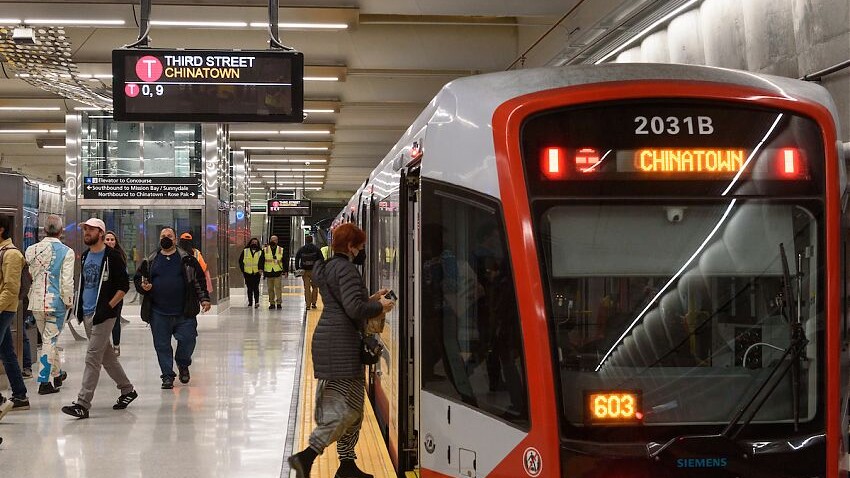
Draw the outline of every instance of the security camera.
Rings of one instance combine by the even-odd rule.
[[[683,220],[685,208],[683,207],[665,207],[666,212],[667,220],[672,223],[677,223]]]
[[[12,36],[12,40],[15,44],[20,45],[32,45],[36,44],[35,36],[33,28],[23,27],[17,27],[13,29]]]

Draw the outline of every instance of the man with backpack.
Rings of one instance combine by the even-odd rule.
[[[61,369],[60,356],[57,345],[58,338],[64,327],[66,310],[73,305],[75,253],[58,239],[64,229],[62,219],[56,215],[49,215],[44,228],[46,236],[43,240],[27,248],[25,254],[26,260],[33,278],[33,285],[29,294],[29,307],[42,338],[43,347],[38,362],[41,366],[37,379],[40,395],[56,393],[68,375]]]
[[[318,296],[319,288],[313,281],[312,274],[314,266],[323,258],[322,254],[319,248],[313,244],[313,236],[305,236],[305,244],[297,251],[295,259],[295,268],[302,271],[301,277],[304,285],[305,305],[308,311],[311,307],[315,309]]]
[[[112,408],[116,410],[125,409],[138,395],[120,363],[117,355],[110,342],[112,332],[118,314],[116,309],[129,289],[129,281],[124,260],[118,251],[105,245],[106,226],[102,220],[95,218],[90,218],[82,224],[84,244],[89,248],[81,254],[81,271],[75,304],[77,321],[83,322],[89,341],[85,359],[85,365],[80,392],[77,399],[72,405],[62,407],[61,412],[80,419],[89,418],[89,411],[102,367],[115,382],[121,394]]]
[[[11,238],[11,216],[2,215],[0,219],[0,357],[12,389],[12,396],[8,400],[0,394],[0,420],[11,410],[27,410],[30,406],[22,373],[14,348],[11,326],[17,314],[19,307],[22,278],[25,266],[24,258],[20,251],[15,247]]]

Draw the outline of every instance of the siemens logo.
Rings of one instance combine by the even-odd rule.
[[[678,468],[719,468],[726,467],[728,463],[728,458],[699,458],[697,459],[677,459],[676,464]]]

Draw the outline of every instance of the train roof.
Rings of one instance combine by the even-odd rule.
[[[414,143],[420,145],[425,153],[421,169],[421,176],[445,181],[490,195],[498,197],[492,126],[492,117],[497,107],[509,100],[526,94],[571,86],[620,81],[660,80],[673,81],[699,81],[730,84],[760,89],[778,96],[806,100],[823,105],[831,112],[837,128],[839,124],[837,109],[827,90],[816,84],[795,79],[735,70],[704,66],[671,64],[615,64],[583,65],[523,70],[486,74],[458,79],[446,84],[433,99],[371,174],[366,187],[374,188],[376,194],[381,195],[382,183],[392,184],[400,169],[416,158],[412,151]],[[363,190],[362,186],[348,206],[355,205]]]

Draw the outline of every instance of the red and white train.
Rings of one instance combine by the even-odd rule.
[[[843,234],[845,228],[846,174],[837,133],[838,116],[829,94],[820,86],[785,78],[697,66],[614,64],[507,72],[457,80],[444,87],[360,188],[336,222],[355,221],[368,232],[368,258],[365,274],[371,288],[392,287],[401,299],[381,336],[387,347],[383,360],[371,371],[370,393],[399,477],[414,469],[423,477],[570,477],[591,478],[742,477],[846,477],[848,331]]]

